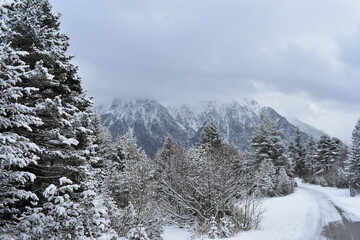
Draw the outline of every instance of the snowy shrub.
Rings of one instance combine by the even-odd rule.
[[[276,170],[271,160],[265,159],[260,163],[260,167],[258,171],[255,176],[254,182],[255,188],[255,194],[260,197],[263,196],[275,196],[276,194]]]
[[[159,186],[159,198],[164,209],[170,219],[181,226],[188,224],[195,226],[194,230],[199,235],[205,235],[211,238],[224,237],[229,237],[242,230],[248,230],[257,226],[256,222],[260,220],[260,212],[256,211],[257,207],[256,202],[248,199],[245,204],[237,205],[236,203],[249,192],[248,175],[243,169],[244,165],[240,152],[235,146],[223,143],[215,124],[210,122],[204,128],[201,134],[200,142],[194,147],[185,152],[170,136],[166,138],[163,146],[158,152],[155,159],[158,167],[156,176]],[[262,186],[266,187],[265,182]]]
[[[256,229],[258,226],[262,217],[263,211],[263,209],[260,200],[255,196],[245,196],[237,203],[234,210],[234,215],[231,217],[236,221],[234,221],[236,229],[247,230]]]
[[[148,237],[144,227],[143,228],[142,224],[139,224],[139,225],[132,227],[127,234],[127,238],[130,240],[150,240],[150,238]]]
[[[161,234],[163,233],[162,222],[159,218],[150,211],[145,209],[140,212],[135,209],[131,202],[125,209],[121,211],[119,217],[118,222],[117,229],[119,236],[125,237],[132,240],[141,240],[146,239],[157,240],[161,240]]]
[[[294,192],[294,181],[288,177],[285,170],[281,167],[277,175],[276,180],[276,186],[275,191],[277,196],[286,195]]]
[[[205,235],[211,239],[218,238],[227,238],[231,237],[240,231],[245,231],[249,230],[256,229],[262,217],[263,211],[259,198],[248,196],[250,197],[245,197],[237,202],[232,209],[228,209],[226,214],[216,216],[212,216],[196,227],[195,231],[200,235]]]

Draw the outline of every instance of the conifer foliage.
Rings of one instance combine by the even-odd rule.
[[[293,192],[293,182],[291,178],[293,174],[291,159],[288,158],[285,153],[285,146],[280,136],[280,131],[276,130],[276,123],[265,116],[261,116],[258,125],[255,127],[251,141],[252,167],[259,170],[254,172],[254,177],[253,181],[256,194],[263,196],[271,196],[284,195]],[[285,170],[286,174],[282,175]]]
[[[0,78],[0,141],[1,159],[0,177],[1,230],[6,229],[6,233],[16,239],[75,239],[96,238],[100,236],[112,236],[113,232],[110,228],[106,209],[103,205],[102,196],[97,188],[99,181],[94,178],[93,169],[90,165],[92,154],[94,134],[90,128],[91,122],[91,101],[86,97],[77,73],[77,68],[70,63],[71,57],[66,52],[69,45],[67,36],[59,32],[59,15],[51,13],[51,6],[47,0],[16,0],[11,3],[1,5]]]
[[[308,179],[312,177],[315,173],[315,168],[314,168],[316,160],[316,152],[317,154],[316,142],[312,136],[310,136],[307,140],[305,144],[305,167],[306,171],[305,172],[304,179]]]
[[[360,188],[360,121],[359,119],[352,133],[352,143],[350,149],[349,157],[348,161],[346,165],[346,174],[348,177],[352,186],[356,188]]]
[[[335,138],[330,138],[327,134],[320,137],[319,142],[315,143],[312,138],[308,140],[305,159],[306,160],[307,172],[304,176],[304,179],[309,182],[326,186],[347,187],[347,180],[344,173],[344,164],[346,156],[346,147],[339,139]]]
[[[319,184],[324,186],[347,187],[348,185],[348,180],[344,172],[344,168],[347,157],[347,147],[340,140],[336,138],[332,138],[327,135],[322,135],[318,141],[315,141],[311,136],[307,141],[305,145],[304,153],[304,169],[303,173],[301,177],[306,181],[315,184]],[[288,154],[292,154],[291,152]]]
[[[118,218],[113,220],[118,235],[130,239],[138,240],[155,239],[153,240],[161,239],[162,227],[161,212],[156,201],[155,191],[156,187],[154,176],[155,172],[155,167],[153,163],[137,145],[136,140],[131,130],[127,134],[118,137],[112,145],[112,152],[111,161],[108,165],[109,170],[107,175],[108,187],[111,193],[111,196],[118,210]]]
[[[291,168],[291,164],[289,160],[285,155],[285,146],[283,141],[281,138],[281,132],[276,129],[276,123],[267,117],[262,115],[257,126],[255,127],[251,141],[251,148],[254,155],[255,160],[256,164],[260,164],[264,160],[269,160],[277,167],[283,167],[287,170],[289,175],[292,173]]]
[[[44,190],[46,185],[57,181],[60,176],[65,175],[71,178],[78,174],[75,167],[84,163],[86,159],[86,149],[90,144],[89,136],[90,112],[91,102],[84,94],[80,79],[77,75],[77,69],[70,61],[72,57],[67,55],[68,37],[60,32],[59,25],[59,15],[52,13],[49,2],[41,0],[16,1],[8,15],[10,30],[6,34],[6,39],[15,50],[28,52],[20,59],[27,64],[32,73],[29,77],[23,77],[19,84],[40,89],[36,93],[23,100],[35,109],[36,115],[41,118],[44,123],[41,127],[33,128],[32,133],[28,135],[41,149],[37,166],[33,166],[34,172],[37,176],[36,184],[40,185],[39,189]],[[75,166],[71,169],[67,167]]]
[[[1,17],[0,22],[1,27],[0,36],[0,228],[5,229],[6,227],[15,231],[16,228],[15,221],[28,207],[32,207],[40,199],[29,189],[29,185],[32,184],[36,176],[25,169],[29,166],[37,164],[39,151],[39,147],[30,139],[26,137],[26,133],[31,133],[34,127],[44,124],[35,114],[34,108],[23,103],[21,99],[29,97],[37,88],[19,86],[22,77],[26,77],[32,74],[21,58],[25,56],[27,52],[15,51],[6,40],[5,32],[9,32],[7,14],[9,10],[4,5],[0,10]]]
[[[294,172],[295,176],[302,178],[306,172],[305,153],[305,148],[303,144],[303,141],[300,130],[299,128],[296,128],[296,131],[294,137],[290,140],[288,150],[288,154],[294,166]]]

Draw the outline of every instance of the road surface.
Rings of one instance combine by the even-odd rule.
[[[320,192],[303,186],[297,187],[298,191],[303,191],[314,199],[315,199],[318,206],[319,214],[320,218],[318,223],[313,223],[318,226],[318,230],[314,237],[314,240],[322,240],[326,239],[331,240],[360,240],[360,222],[353,222],[348,219],[345,213],[341,208],[337,206],[325,195]]]

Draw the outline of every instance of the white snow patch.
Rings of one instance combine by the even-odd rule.
[[[60,185],[68,184],[72,184],[73,182],[69,179],[66,177],[62,177],[59,179]]]
[[[174,226],[167,226],[165,227],[164,228],[164,232],[162,236],[164,240],[189,240],[193,239],[191,237],[192,234],[184,229]]]

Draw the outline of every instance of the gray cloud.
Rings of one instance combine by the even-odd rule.
[[[232,0],[223,1],[211,0],[192,1],[188,0],[174,1],[146,0],[142,1],[110,0],[104,2],[79,0],[75,1],[66,0],[58,1],[51,0],[55,11],[63,12],[62,29],[71,36],[71,51],[75,56],[84,80],[84,84],[97,103],[108,103],[115,97],[152,97],[164,102],[249,97],[255,97],[270,91],[289,96],[302,94],[315,103],[324,102],[333,102],[353,111],[359,111],[360,99],[360,73],[359,69],[360,59],[360,3],[349,0],[298,0],[294,1],[278,0],[273,1],[261,0],[242,1]]]

